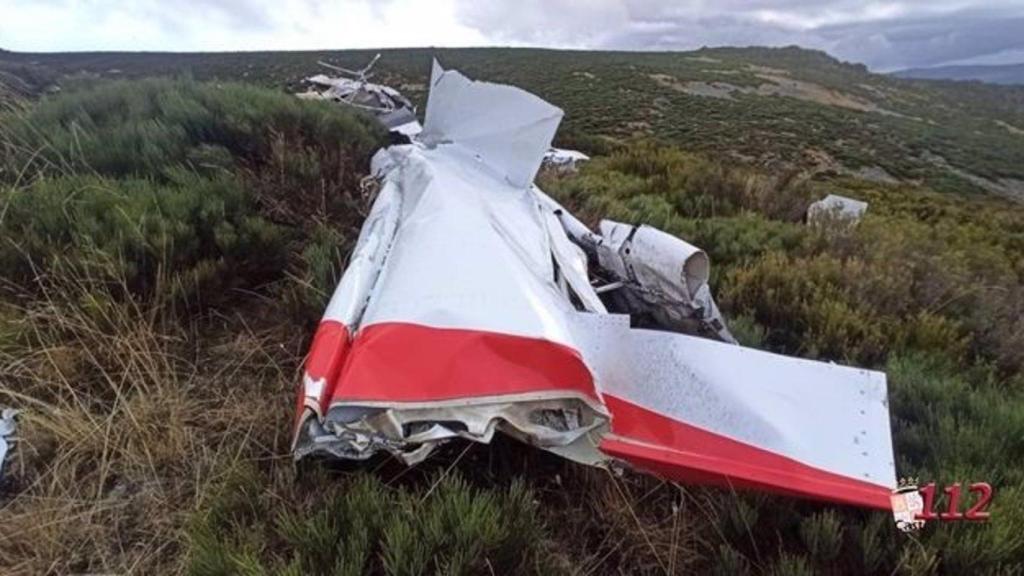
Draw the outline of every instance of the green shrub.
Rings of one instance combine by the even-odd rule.
[[[803,519],[799,529],[800,537],[811,557],[815,562],[826,564],[836,559],[843,545],[843,528],[841,518],[832,510],[816,513]]]
[[[737,550],[728,544],[720,544],[717,549],[717,554],[712,568],[711,573],[717,576],[745,576],[752,573],[751,567],[749,561]]]
[[[289,570],[312,575],[337,576],[382,573],[394,575],[447,574],[476,574],[490,569],[502,574],[532,571],[544,532],[531,492],[518,480],[506,489],[478,490],[457,475],[435,476],[426,495],[389,487],[371,475],[360,475],[348,481],[318,477],[317,493],[313,497],[281,503],[258,493],[258,478],[251,470],[231,476],[217,496],[192,520],[189,573],[196,575],[270,573]],[[267,520],[273,504],[280,510],[272,523]]]
[[[758,211],[771,217],[793,221],[801,219],[812,190],[805,181],[794,178],[792,174],[780,176],[767,176],[741,167],[730,167],[698,155],[644,141],[635,141],[616,150],[609,155],[584,164],[577,177],[567,178],[552,177],[542,182],[542,187],[573,208],[581,208],[586,216],[598,216],[634,222],[654,215],[655,221],[645,222],[657,226],[667,226],[665,217],[704,218],[732,216],[745,211]]]
[[[888,560],[892,558],[897,541],[893,538],[892,525],[892,519],[888,513],[880,512],[871,515],[864,524],[857,525],[856,534],[856,545],[860,553],[861,573],[880,573]]]
[[[253,288],[278,279],[292,265],[318,295],[336,276],[343,259],[340,249],[345,230],[358,226],[364,207],[357,191],[371,152],[384,141],[381,128],[370,118],[328,103],[304,102],[288,95],[242,85],[213,85],[181,80],[154,79],[141,81],[104,83],[44,100],[26,112],[9,112],[0,121],[0,207],[0,264],[17,284],[31,283],[36,274],[58,264],[128,282],[131,289],[146,293],[161,283],[178,297],[216,303],[231,287]]]
[[[804,557],[784,552],[782,552],[775,561],[767,573],[771,576],[813,576],[815,573]]]
[[[116,179],[97,176],[73,176],[39,179],[26,189],[8,189],[6,218],[0,225],[0,264],[14,282],[29,283],[36,270],[45,270],[58,262],[94,272],[110,264],[118,269],[102,271],[105,277],[123,279],[132,287],[144,292],[153,288],[160,272],[174,271],[190,286],[189,293],[221,290],[243,282],[253,285],[276,274],[285,263],[287,230],[261,216],[239,181],[225,174],[209,178],[181,170],[164,184],[142,179]]]
[[[289,169],[317,177],[337,177],[335,170],[357,168],[382,141],[381,129],[371,120],[327,103],[303,102],[288,95],[241,84],[203,84],[186,80],[150,79],[102,83],[90,88],[43,100],[26,115],[9,115],[3,118],[3,175],[92,171],[109,176],[141,176],[160,177],[180,166],[201,170],[210,168],[204,160],[211,150],[226,150],[240,167],[255,168],[272,164],[275,155],[282,155],[281,143],[294,152],[316,151],[317,157],[300,154],[286,158]],[[222,152],[217,154],[222,163],[227,159]]]

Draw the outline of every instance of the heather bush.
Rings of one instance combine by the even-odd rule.
[[[431,480],[431,490],[421,496],[401,487],[389,487],[372,475],[360,475],[350,479],[318,476],[312,499],[301,491],[312,483],[300,482],[284,496],[284,503],[270,498],[256,472],[243,470],[233,472],[190,523],[192,550],[188,573],[198,576],[241,575],[256,573],[288,573],[337,576],[382,573],[392,575],[457,574],[546,572],[537,566],[540,539],[544,533],[531,492],[518,480],[503,490],[478,490],[457,475],[438,475]],[[271,551],[267,543],[280,543]]]
[[[280,279],[287,269],[322,291],[332,277],[316,247],[358,226],[364,207],[356,191],[371,152],[384,141],[381,129],[368,117],[324,103],[305,103],[287,95],[236,84],[212,85],[183,80],[152,79],[143,81],[104,83],[45,100],[26,111],[9,111],[0,120],[0,263],[13,281],[23,283],[58,263],[127,282],[133,290],[152,291],[160,271],[178,296],[213,303],[232,288],[251,288]],[[341,255],[334,249],[335,265],[340,265]]]
[[[90,175],[38,179],[25,189],[8,188],[5,219],[0,224],[0,234],[7,240],[0,245],[0,264],[12,281],[28,282],[38,270],[46,270],[59,262],[113,278],[122,278],[133,288],[142,291],[151,290],[161,268],[173,269],[188,286],[187,293],[211,292],[246,283],[252,285],[276,275],[285,263],[287,230],[259,215],[257,207],[238,180],[226,174],[206,178],[182,169],[164,184],[140,178],[112,178]]]

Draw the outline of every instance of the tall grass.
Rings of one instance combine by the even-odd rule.
[[[132,294],[126,285],[60,272],[41,282],[40,295],[25,303],[4,305],[5,337],[0,346],[0,403],[21,407],[18,448],[4,473],[12,484],[5,489],[0,555],[5,573],[28,574],[81,572],[146,573],[174,570],[183,551],[182,525],[212,483],[241,461],[284,458],[288,416],[279,402],[289,391],[298,360],[296,346],[281,348],[286,336],[248,328],[243,318],[232,318],[229,331],[209,326],[187,326],[161,313],[161,308]]]

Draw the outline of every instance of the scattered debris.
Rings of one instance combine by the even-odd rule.
[[[410,464],[424,459],[440,444],[457,437],[487,443],[497,431],[581,463],[612,467],[625,464],[683,482],[725,484],[889,510],[895,480],[885,377],[882,373],[777,355],[736,345],[714,302],[708,283],[711,262],[702,250],[652,227],[603,221],[595,233],[532,183],[562,118],[562,110],[519,88],[471,80],[434,62],[423,130],[409,144],[391,145],[375,154],[370,170],[382,182],[346,270],[315,333],[298,393],[293,448],[296,459],[316,454],[358,460],[385,451]]]
[[[416,117],[416,110],[409,100],[396,90],[387,86],[371,83],[367,80],[373,76],[371,70],[381,56],[377,54],[368,65],[359,70],[351,70],[323,62],[321,65],[342,74],[339,78],[320,74],[306,78],[305,82],[311,87],[308,91],[296,95],[301,99],[310,99],[329,100],[371,112],[388,129],[411,137],[420,132],[421,127]]]
[[[560,172],[575,172],[578,168],[579,164],[590,160],[589,156],[579,151],[552,147],[544,154],[543,165]]]
[[[836,220],[841,220],[854,223],[859,221],[867,210],[868,206],[867,202],[862,201],[838,195],[830,194],[823,199],[815,202],[808,207],[807,214],[808,223],[832,222]]]

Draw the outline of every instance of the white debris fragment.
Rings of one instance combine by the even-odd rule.
[[[563,149],[552,147],[545,153],[543,162],[545,166],[561,171],[570,172],[575,172],[578,168],[579,164],[590,160],[589,156],[579,151],[568,149]]]
[[[306,100],[329,100],[358,109],[364,110],[374,115],[380,123],[388,129],[410,137],[418,133],[421,127],[416,117],[416,110],[412,103],[398,91],[390,87],[367,81],[372,75],[371,69],[379,58],[379,53],[365,68],[355,71],[321,62],[320,64],[344,75],[335,77],[319,74],[304,79],[311,89],[295,95],[299,98]]]
[[[512,86],[471,80],[455,70],[445,70],[434,60],[423,132],[417,137],[427,148],[447,143],[456,146],[498,171],[515,187],[526,188],[531,185],[563,115],[563,111],[533,94]]]
[[[0,412],[0,478],[2,478],[4,461],[11,442],[13,442],[16,428],[15,418],[17,411],[10,408],[3,408]]]
[[[830,194],[823,199],[811,204],[807,211],[808,223],[819,222],[829,218],[858,222],[867,210],[868,206],[867,202],[862,201],[838,195]]]

